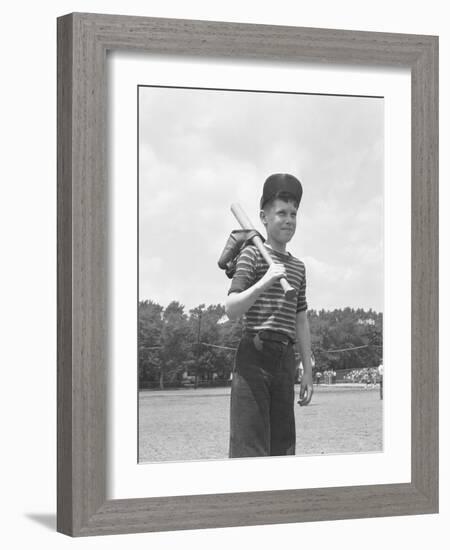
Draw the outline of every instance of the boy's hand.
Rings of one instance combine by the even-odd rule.
[[[278,280],[283,277],[286,277],[286,270],[283,264],[276,263],[272,263],[262,278],[261,281],[266,288],[271,286]]]
[[[300,398],[298,402],[299,406],[304,406],[308,405],[311,400],[313,393],[313,386],[312,373],[304,373],[301,381],[300,394]]]

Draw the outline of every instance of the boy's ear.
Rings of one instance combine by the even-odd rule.
[[[267,220],[265,211],[264,210],[260,210],[260,219],[264,226],[265,225],[267,224]]]

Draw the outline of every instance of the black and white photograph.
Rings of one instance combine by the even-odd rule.
[[[384,97],[317,94],[274,90],[211,89],[140,85],[138,91],[138,463],[280,456],[378,453],[383,451],[384,181]]]
[[[450,406],[450,368],[446,368],[450,265],[450,163],[449,159],[450,29],[445,2],[342,1],[294,2],[142,0],[19,2],[4,4],[2,39],[2,263],[2,547],[54,550],[114,550],[128,546],[135,550],[273,550],[287,545],[309,549],[388,550],[399,541],[407,550],[446,549],[450,514]]]

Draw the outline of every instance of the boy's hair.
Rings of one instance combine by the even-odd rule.
[[[279,191],[281,192],[278,192],[272,197],[267,201],[263,204],[262,210],[267,211],[265,210],[271,208],[274,203],[277,199],[281,200],[285,202],[292,202],[298,210],[299,206],[299,202],[296,197],[292,194],[288,192],[284,191]]]

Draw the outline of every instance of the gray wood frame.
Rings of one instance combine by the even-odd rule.
[[[58,418],[57,530],[75,536],[265,524],[431,513],[438,512],[438,37],[199,21],[75,13],[58,18]],[[164,54],[333,63],[400,66],[410,68],[412,75],[412,399],[412,483],[347,487],[119,500],[107,500],[106,405],[108,321],[107,282],[108,235],[108,188],[106,152],[106,51],[125,49]]]

